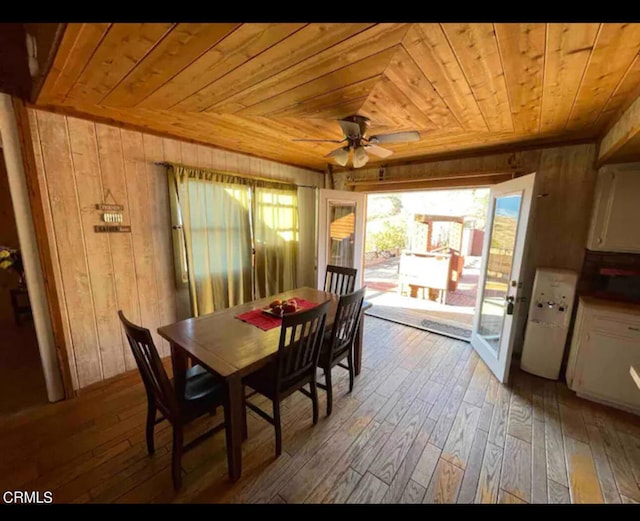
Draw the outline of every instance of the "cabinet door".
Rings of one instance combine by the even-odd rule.
[[[640,222],[640,164],[630,164],[604,167],[599,171],[588,248],[592,250],[618,252],[640,252],[640,228],[636,223]]]
[[[632,409],[640,410],[640,393],[629,373],[630,365],[637,364],[640,359],[640,332],[626,336],[615,335],[602,331],[592,331],[587,334],[585,344],[581,348],[574,378],[574,387],[576,391],[610,402],[616,403]]]
[[[580,299],[578,306],[571,342],[571,345],[565,374],[568,388],[575,390],[574,378],[580,355],[580,351],[584,346],[588,332],[587,324],[590,323],[590,316],[588,311]]]

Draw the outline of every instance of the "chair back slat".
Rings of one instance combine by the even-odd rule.
[[[293,314],[284,316],[282,322],[277,364],[276,385],[278,391],[285,390],[298,380],[313,373],[317,366],[325,328],[326,318],[331,300],[328,300],[311,309]]]
[[[351,293],[354,291],[357,274],[357,269],[333,265],[327,265],[325,276],[324,291],[340,295]]]
[[[365,296],[366,286],[352,293],[341,296],[338,305],[332,330],[331,341],[331,357],[332,359],[351,348],[358,328],[361,315],[362,304]]]
[[[149,330],[136,325],[127,320],[121,309],[118,314],[143,381],[148,397],[153,398],[157,406],[166,417],[178,417],[178,406],[174,389],[161,361]]]

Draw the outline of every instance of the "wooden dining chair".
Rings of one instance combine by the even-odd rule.
[[[327,265],[325,274],[324,291],[340,295],[347,294],[354,291],[357,274],[357,269],[332,265]]]
[[[333,325],[331,331],[325,335],[318,366],[323,369],[325,377],[325,384],[317,383],[318,387],[327,391],[327,416],[331,415],[333,398],[331,373],[333,368],[337,365],[349,371],[349,392],[353,391],[354,379],[354,344],[362,314],[361,312],[366,290],[366,286],[357,291],[340,297]],[[347,365],[341,363],[346,357]]]
[[[257,406],[245,400],[245,405],[275,427],[276,445],[276,457],[280,456],[282,449],[282,438],[280,412],[280,404],[284,399],[298,390],[311,399],[313,408],[313,425],[318,422],[318,402],[316,378],[316,370],[324,333],[327,314],[331,300],[328,300],[311,309],[283,316],[278,350],[275,360],[244,379],[243,383],[273,402],[273,417],[269,415]],[[307,383],[310,387],[309,391],[303,388]],[[246,407],[244,412],[246,424]]]
[[[174,487],[177,491],[182,485],[181,461],[183,453],[225,428],[225,423],[221,423],[185,445],[183,438],[183,430],[184,426],[199,417],[211,413],[215,413],[216,407],[222,405],[225,412],[225,421],[228,413],[223,383],[200,365],[195,365],[188,369],[185,376],[186,382],[184,396],[177,396],[174,385],[167,374],[158,353],[149,330],[136,325],[127,320],[121,310],[117,312],[123,326],[146,390],[148,404],[146,426],[146,441],[149,455],[154,453],[154,426],[166,419],[171,423],[173,431],[172,474]],[[159,409],[161,416],[156,418]]]

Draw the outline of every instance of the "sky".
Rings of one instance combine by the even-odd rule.
[[[496,212],[497,215],[505,216],[514,218],[518,216],[520,207],[521,199],[521,195],[511,195],[509,196],[500,197],[498,200]]]
[[[408,192],[401,194],[404,209],[411,213],[456,216],[463,216],[468,213],[468,209],[473,207],[477,199],[481,194],[486,193],[489,189],[480,189],[476,190],[442,190],[423,192]]]

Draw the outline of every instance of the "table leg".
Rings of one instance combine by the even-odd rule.
[[[240,376],[231,376],[226,379],[228,402],[224,408],[225,417],[226,440],[228,463],[228,470],[230,479],[233,483],[241,477],[242,465],[242,452],[241,448],[244,428],[243,421],[243,386]]]
[[[364,326],[364,319],[365,317],[364,312],[361,312],[358,329],[356,335],[354,346],[354,371],[356,376],[360,374],[361,370],[362,356],[363,334]]]
[[[186,382],[186,374],[188,358],[184,350],[177,345],[178,344],[171,343],[171,352],[173,373],[175,390],[176,390],[176,395],[180,397],[184,397]]]

